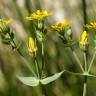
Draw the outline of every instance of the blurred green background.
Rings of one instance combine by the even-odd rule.
[[[53,12],[53,16],[49,17],[46,21],[48,25],[48,26],[58,21],[61,21],[65,19],[71,19],[72,21],[73,38],[77,40],[79,40],[80,35],[83,29],[84,23],[92,21],[95,21],[96,16],[96,9],[95,11],[96,5],[96,0],[86,0],[86,6],[82,4],[84,0],[0,0],[0,16],[6,18],[13,18],[14,20],[12,24],[13,25],[11,25],[15,32],[15,40],[17,44],[21,41],[21,45],[20,49],[28,61],[30,65],[30,66],[34,68],[34,64],[31,59],[27,52],[26,42],[28,34],[33,35],[34,31],[33,23],[26,20],[25,17],[27,16],[38,9],[45,9]],[[34,75],[30,72],[28,65],[26,68],[26,63],[22,58],[16,51],[12,51],[11,47],[3,44],[0,41],[0,96],[42,96],[41,88],[37,87],[33,88],[25,85],[20,82],[16,77],[16,75],[26,76],[30,76]],[[45,49],[45,53],[46,69],[45,67],[46,73],[45,71],[46,76],[48,76],[61,71],[65,69],[69,70],[73,72],[81,72],[81,71],[78,66],[76,61],[73,56],[72,52],[67,48],[65,48],[62,42],[57,36],[55,33],[48,33],[48,39],[46,43]],[[79,76],[74,76],[67,74],[64,73],[59,79],[45,86],[43,86],[43,92],[46,94],[43,96],[82,96],[83,86],[83,78]],[[89,78],[88,81],[87,96],[92,96],[90,95],[96,96],[96,80],[92,78]],[[88,62],[90,62],[93,52],[94,54],[93,47],[94,46],[91,46],[88,52]],[[82,52],[80,51],[78,47],[76,47],[76,52],[82,62],[83,62]],[[96,60],[95,59],[91,72],[96,75],[96,71],[95,64]],[[86,14],[84,15],[84,7],[86,10],[87,16]],[[41,60],[39,55],[38,57],[39,58],[39,62],[41,65]]]

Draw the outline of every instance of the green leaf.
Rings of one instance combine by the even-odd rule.
[[[72,40],[72,30],[70,29],[68,29],[65,33],[64,35],[68,43],[69,42]]]
[[[41,79],[41,80],[35,77],[23,77],[17,76],[17,77],[23,84],[34,87],[39,85],[39,81],[40,83],[45,85],[50,83],[54,81],[60,77],[63,73],[64,71],[61,72],[55,74],[55,75],[48,77],[44,79]]]
[[[88,73],[89,72],[84,72],[82,75],[89,77],[91,77],[96,78],[96,76]]]
[[[10,44],[10,40],[8,39],[2,39],[2,43],[9,45]]]
[[[47,40],[47,38],[46,34],[43,33],[38,30],[36,30],[36,34],[38,41],[42,42]]]
[[[39,85],[39,80],[35,77],[21,77],[17,76],[18,79],[24,84],[29,86],[33,86],[34,87]]]
[[[61,71],[63,72],[57,73],[55,75],[48,77],[44,79],[42,79],[40,80],[41,84],[44,84],[45,85],[54,81],[60,77],[63,73],[65,71]]]
[[[70,36],[72,35],[72,30],[70,29],[67,30],[67,35]]]
[[[91,74],[88,74],[89,78],[90,77],[96,78],[96,76]]]
[[[12,31],[10,34],[11,39],[14,39],[14,33]]]

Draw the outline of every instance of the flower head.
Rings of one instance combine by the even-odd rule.
[[[45,11],[47,10],[42,11],[38,10],[37,11],[31,14],[31,15],[25,18],[28,20],[41,20],[46,18],[47,17],[52,15],[52,13],[50,12]]]
[[[3,29],[7,27],[5,26],[7,26],[12,23],[12,19],[7,20],[3,19],[0,19],[0,32],[3,32]]]
[[[51,26],[50,31],[54,32],[58,32],[62,31],[68,26],[72,23],[71,22],[70,20],[65,20],[62,22],[58,22],[55,24]]]
[[[88,33],[85,31],[83,31],[83,32],[80,39],[80,45],[84,45],[84,46],[88,44]]]
[[[91,29],[95,29],[96,31],[96,22],[92,22],[90,23],[85,25],[86,28]]]
[[[3,27],[1,23],[0,26],[0,32],[2,32]]]
[[[29,37],[28,40],[27,47],[28,45],[28,50],[31,55],[36,55],[37,48],[36,41],[37,40],[34,41],[32,37]]]

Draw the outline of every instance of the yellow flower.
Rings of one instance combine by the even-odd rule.
[[[28,40],[27,47],[28,45],[28,50],[31,55],[36,55],[37,47],[36,43],[36,39],[35,38],[35,42],[32,37],[29,37]]]
[[[31,14],[32,15],[25,18],[28,20],[41,20],[46,18],[47,17],[52,15],[52,13],[50,12],[45,11],[47,10],[42,11],[38,10],[37,11]]]
[[[4,20],[4,22],[7,26],[7,24],[11,24],[13,20],[14,19],[10,19],[8,20]]]
[[[0,26],[0,32],[2,32],[3,27],[1,23]]]
[[[88,44],[88,33],[85,31],[83,31],[83,32],[80,39],[80,44],[85,46],[86,45]]]
[[[7,20],[3,19],[0,19],[0,32],[2,32],[5,27],[10,24],[11,24],[13,20],[11,19]]]
[[[90,23],[85,25],[86,28],[91,29],[96,29],[96,22],[92,22]]]
[[[65,20],[62,22],[58,22],[55,24],[51,26],[49,30],[53,32],[58,32],[62,31],[68,26],[71,24],[71,20]]]

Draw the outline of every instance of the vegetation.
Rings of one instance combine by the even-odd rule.
[[[90,96],[91,94],[96,95],[95,90],[95,81],[96,77],[95,72],[95,68],[96,46],[96,35],[95,31],[96,29],[96,25],[95,18],[91,21],[91,15],[89,19],[89,9],[90,9],[88,5],[91,1],[81,0],[80,2],[76,1],[77,5],[83,6],[80,8],[75,8],[74,3],[75,5],[75,0],[72,1],[73,5],[68,5],[71,4],[69,0],[64,0],[66,1],[61,0],[61,2],[56,1],[56,5],[52,10],[52,7],[47,7],[47,2],[49,5],[54,4],[50,1],[43,1],[37,0],[37,2],[32,0],[20,0],[22,1],[14,0],[10,0],[6,5],[6,1],[1,0],[0,15],[1,15],[0,22],[0,78],[1,83],[0,86],[0,96],[56,96]],[[84,13],[79,18],[77,14],[77,19],[75,20],[76,17],[73,14],[75,11]],[[63,11],[60,13],[61,10],[65,10],[65,9],[69,11],[64,15]],[[64,1],[64,8],[59,8],[58,5],[63,5]],[[55,7],[59,12],[59,16],[57,11],[53,10]],[[72,6],[74,9],[69,8]],[[70,13],[72,9],[72,15]],[[68,18],[64,18],[64,16],[67,17]],[[93,1],[95,4],[95,0]],[[92,6],[94,5],[92,2]],[[54,13],[57,12],[57,14]],[[63,20],[62,18],[63,15]]]

